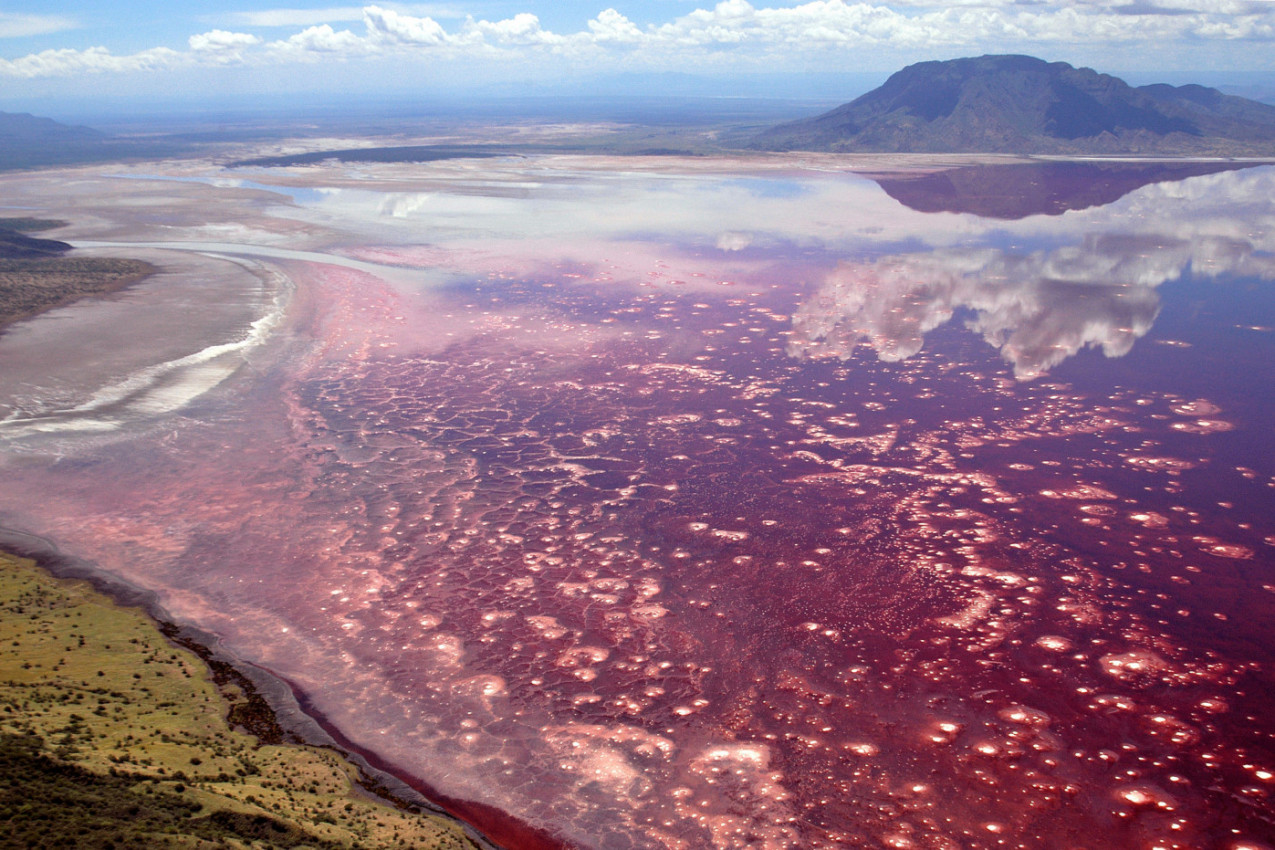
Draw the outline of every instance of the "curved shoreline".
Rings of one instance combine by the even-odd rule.
[[[446,799],[446,805],[427,795],[428,785],[422,789],[392,772],[388,764],[345,739],[321,714],[306,708],[307,702],[286,680],[225,650],[216,635],[175,621],[159,602],[157,593],[141,588],[82,559],[66,555],[50,539],[0,525],[0,550],[32,561],[55,578],[83,581],[118,604],[141,610],[170,641],[196,654],[210,668],[210,676],[229,675],[241,682],[251,701],[259,701],[263,716],[258,716],[249,729],[254,735],[269,734],[270,726],[275,728],[282,742],[332,749],[358,768],[361,777],[358,784],[371,796],[400,809],[417,810],[456,822],[475,845],[485,850],[503,850],[484,831],[456,813],[457,809],[477,815],[474,820],[491,821],[499,833],[521,840],[515,846],[535,850],[562,847],[510,817],[481,805]],[[532,832],[534,844],[523,843]]]
[[[249,696],[252,707],[248,717],[235,720],[258,737],[334,750],[358,768],[365,780],[359,783],[368,794],[398,807],[439,816],[458,824],[473,843],[484,850],[499,850],[504,847],[532,850],[565,850],[572,846],[490,805],[449,797],[346,738],[292,682],[227,651],[214,633],[181,623],[160,604],[158,593],[138,586],[83,559],[66,555],[52,539],[0,525],[0,549],[31,560],[54,578],[82,580],[117,603],[142,610],[169,641],[199,655],[214,677],[230,675]],[[219,243],[115,243],[75,241],[74,248],[145,248],[200,254],[242,265],[273,260],[297,260],[329,263],[361,271],[384,272],[380,267],[345,258],[308,252]]]
[[[514,816],[486,804],[458,799],[439,793],[422,780],[402,779],[396,775],[392,764],[352,742],[321,712],[314,708],[310,700],[302,693],[291,691],[292,697],[298,702],[298,709],[326,735],[333,740],[332,746],[352,760],[361,767],[392,778],[407,787],[411,795],[431,802],[442,814],[475,831],[478,837],[476,841],[486,850],[583,850],[578,847],[518,820]]]

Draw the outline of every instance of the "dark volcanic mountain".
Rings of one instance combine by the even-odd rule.
[[[1275,107],[1198,86],[1153,85],[1135,88],[1117,78],[1060,62],[1050,63],[1028,56],[1004,55],[918,63],[893,74],[881,87],[823,115],[771,128],[758,136],[753,145],[761,149],[849,152],[983,152],[1067,154],[1240,155],[1275,155]]]

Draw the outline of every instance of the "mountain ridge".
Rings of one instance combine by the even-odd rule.
[[[104,158],[108,155],[110,138],[107,134],[82,126],[65,124],[49,118],[25,113],[0,112],[0,170],[64,164]]]
[[[86,126],[66,124],[50,118],[24,113],[0,112],[0,171],[53,167],[148,157],[153,158],[188,153],[194,145],[178,138],[165,136],[149,137],[116,136]]]
[[[759,149],[846,152],[1002,153],[1084,155],[1275,155],[1275,107],[1202,86],[1157,84],[1135,88],[1115,76],[1023,55],[988,55],[977,57],[916,63],[896,72],[882,86],[821,115],[772,127],[754,138],[752,146]]]

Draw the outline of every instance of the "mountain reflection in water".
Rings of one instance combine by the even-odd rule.
[[[894,362],[911,357],[921,351],[926,334],[958,316],[1011,364],[1017,379],[1037,378],[1087,346],[1099,349],[1108,357],[1121,357],[1150,330],[1160,310],[1159,286],[1192,273],[1198,280],[1236,274],[1268,281],[1275,277],[1269,230],[1249,227],[1252,208],[1210,216],[1190,204],[1180,217],[1147,216],[1137,208],[1125,219],[1108,215],[1082,216],[1068,229],[1071,241],[1034,250],[976,246],[919,251],[840,262],[796,313],[788,350],[795,356],[849,358],[860,343],[868,344],[882,360]],[[1061,166],[1002,166],[1004,180],[996,180],[994,165],[977,170],[1009,197],[1020,178],[1034,187],[1038,170],[1056,179]],[[1151,190],[1139,207],[1151,207],[1156,197],[1173,199],[1178,189],[1162,185]],[[1154,173],[1159,184],[1184,167],[1139,171],[1147,184]],[[1088,199],[1087,170],[1073,175],[1075,194]],[[953,194],[951,208],[979,207],[982,196],[965,205]]]
[[[56,357],[59,320],[89,331],[108,319],[131,364],[174,336],[147,311],[204,317],[206,347],[243,332],[245,317],[153,300],[171,287],[136,288],[125,303],[81,306],[0,338],[0,409],[69,408],[55,433],[0,432],[0,523],[38,533],[155,593],[173,616],[216,634],[228,650],[286,679],[342,738],[516,847],[645,848],[1241,848],[1270,846],[1275,815],[1275,640],[1275,457],[1269,432],[1275,405],[1275,168],[1256,168],[1147,184],[1107,205],[1015,220],[916,212],[855,174],[801,171],[799,162],[548,158],[314,167],[251,177],[322,189],[289,196],[209,184],[2,177],[56,217],[92,216],[77,240],[167,242],[201,272],[191,305],[212,303],[233,278],[255,293],[277,272],[296,284],[277,332],[238,353],[248,365],[178,410],[111,418],[112,430],[76,432],[76,397],[113,363],[71,354],[62,370],[9,367],[29,351]],[[252,263],[231,265],[205,249],[239,240]]]
[[[965,166],[919,175],[877,176],[876,181],[889,196],[916,211],[968,213],[993,219],[1017,219],[1033,215],[1059,215],[1067,211],[1106,205],[1143,186],[1254,167],[1250,164],[1227,162],[1117,162],[1047,162]]]

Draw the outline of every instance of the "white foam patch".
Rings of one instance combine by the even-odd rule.
[[[38,433],[101,432],[114,430],[131,421],[175,412],[216,387],[238,370],[248,352],[262,344],[283,319],[292,289],[281,274],[272,273],[272,277],[279,286],[267,312],[253,322],[241,338],[209,346],[182,357],[149,366],[96,390],[87,401],[69,408],[30,416],[15,413],[0,422],[0,435],[16,439]]]

